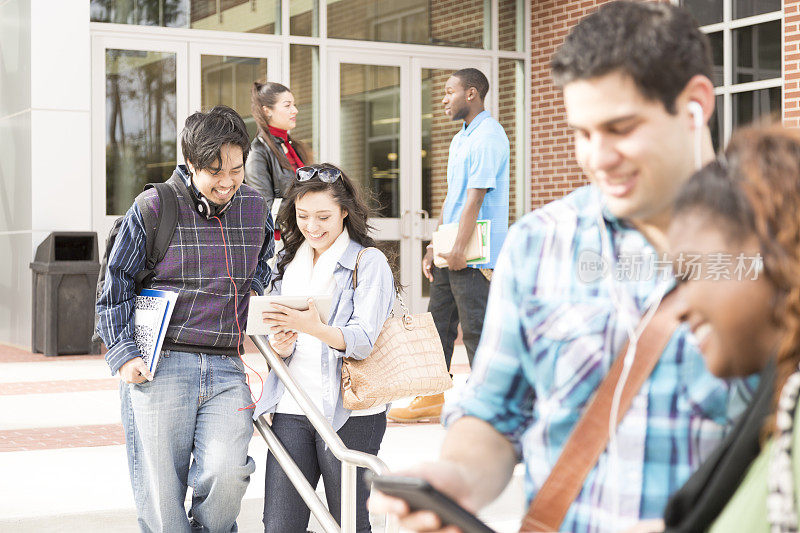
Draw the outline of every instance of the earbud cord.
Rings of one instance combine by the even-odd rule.
[[[219,217],[213,216],[220,226],[227,274],[234,288],[234,315],[238,333],[237,342],[237,355],[243,363],[245,367],[257,375],[261,383],[261,392],[258,399],[255,399],[251,389],[249,374],[245,372],[246,381],[251,397],[254,401],[249,405],[236,409],[239,411],[253,409],[260,399],[263,394],[264,383],[263,379],[258,372],[249,366],[245,361],[240,353],[240,349],[242,341],[242,333],[238,318],[238,310],[236,309],[238,302],[238,290],[236,284],[231,275],[227,250],[227,245],[225,237],[224,230]]]
[[[649,300],[646,312],[640,321],[638,327],[634,328],[629,315],[623,307],[623,303],[618,289],[625,289],[617,286],[612,269],[614,265],[611,252],[613,249],[607,233],[607,229],[602,211],[603,202],[601,197],[599,201],[601,207],[598,212],[598,222],[601,234],[601,254],[609,267],[609,293],[614,307],[620,320],[624,320],[624,324],[628,337],[628,345],[624,355],[623,368],[613,394],[608,424],[609,438],[608,446],[609,456],[609,472],[613,480],[612,489],[612,518],[615,523],[619,515],[620,499],[617,436],[617,424],[622,392],[628,379],[641,333],[650,321],[655,313],[663,297],[663,293],[655,293]]]

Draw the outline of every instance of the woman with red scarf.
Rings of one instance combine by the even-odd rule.
[[[280,200],[276,204],[273,200],[282,198],[295,178],[295,172],[298,168],[312,163],[310,153],[302,143],[292,140],[288,132],[296,126],[297,109],[292,92],[284,85],[273,82],[260,83],[254,82],[251,92],[251,112],[258,128],[258,133],[251,143],[251,147],[245,166],[246,183],[260,192],[273,212],[279,207]],[[274,236],[277,242],[281,237],[277,228]]]

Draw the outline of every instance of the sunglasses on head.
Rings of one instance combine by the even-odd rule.
[[[333,183],[342,176],[342,172],[337,168],[329,168],[313,166],[304,166],[296,170],[296,180],[300,182],[308,181],[317,175],[321,182],[329,183]]]

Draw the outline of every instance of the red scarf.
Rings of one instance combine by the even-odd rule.
[[[288,138],[288,131],[270,126],[268,126],[270,134],[282,140],[284,145],[287,149],[286,156],[289,162],[293,167],[296,170],[304,165],[303,161],[299,157]]]

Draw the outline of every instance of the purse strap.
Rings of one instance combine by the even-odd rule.
[[[374,247],[365,247],[360,250],[358,254],[353,272],[352,279],[352,286],[354,291],[357,286],[357,275],[359,263],[362,256],[364,252],[365,252],[369,249],[378,249]]]
[[[622,371],[628,343],[626,342],[569,437],[555,465],[531,504],[520,528],[520,533],[558,531],[570,507],[581,491],[586,477],[592,469],[605,449],[609,439],[609,420],[614,392]],[[621,395],[617,424],[623,419],[634,398],[651,373],[678,324],[674,291],[667,294],[640,335],[630,372]]]

